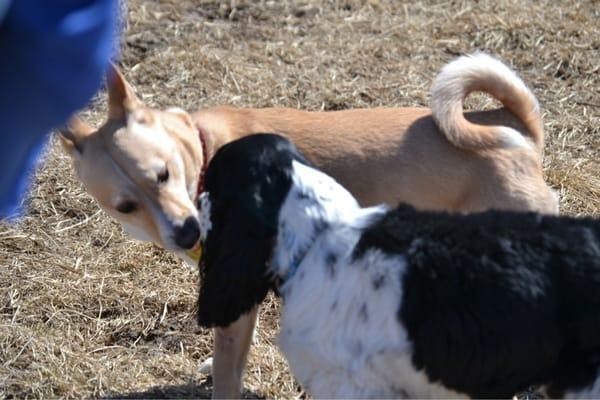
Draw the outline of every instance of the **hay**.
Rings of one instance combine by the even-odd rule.
[[[122,63],[126,75],[148,105],[163,107],[175,105],[188,109],[226,103],[242,106],[286,106],[328,110],[355,107],[427,105],[431,81],[441,66],[458,54],[480,50],[496,55],[514,67],[534,90],[543,108],[547,140],[544,165],[549,183],[561,193],[564,213],[600,215],[600,25],[600,10],[594,1],[515,1],[511,0],[431,2],[355,1],[233,1],[225,3],[215,1],[131,0]],[[211,354],[212,336],[195,325],[196,273],[159,248],[127,239],[118,225],[101,212],[73,176],[66,157],[52,141],[47,159],[36,177],[28,202],[28,215],[17,226],[0,225],[0,397],[202,397],[210,394],[210,381],[196,372],[197,364]],[[274,345],[278,304],[271,298],[262,309],[258,343],[253,347],[245,383],[247,394],[284,398],[303,397]],[[85,117],[95,124],[104,119],[105,105],[101,94],[85,112]],[[476,96],[467,103],[474,109],[492,104],[485,96]]]

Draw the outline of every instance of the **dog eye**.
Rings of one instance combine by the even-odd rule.
[[[125,201],[121,203],[116,207],[117,211],[118,211],[125,214],[130,213],[136,210],[137,208],[137,204],[131,201]]]
[[[157,181],[159,184],[162,183],[166,182],[169,178],[169,170],[165,167],[162,171],[158,173],[157,177]]]

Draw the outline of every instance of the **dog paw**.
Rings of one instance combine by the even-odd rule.
[[[210,357],[198,365],[198,373],[206,375],[211,375],[212,373],[213,363],[213,359],[214,358]]]

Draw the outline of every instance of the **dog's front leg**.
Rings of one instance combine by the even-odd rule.
[[[257,306],[248,313],[240,317],[236,322],[225,328],[215,328],[214,333],[213,386],[213,398],[239,398],[241,393],[243,375],[247,356],[252,339],[257,316]]]

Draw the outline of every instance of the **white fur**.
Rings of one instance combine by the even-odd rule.
[[[577,391],[566,391],[564,398],[567,399],[596,399],[600,398],[600,377],[598,377],[591,385],[587,387]],[[600,373],[600,370],[595,373]]]
[[[199,214],[200,216],[199,220],[200,234],[200,240],[203,241],[205,240],[212,226],[210,217],[211,213],[211,208],[210,197],[208,192],[202,192],[198,198]]]
[[[294,161],[293,166],[295,173],[293,177],[293,184],[280,211],[278,234],[278,241],[272,261],[273,268],[278,269],[277,274],[285,275],[292,266],[293,259],[311,243],[316,232],[320,225],[332,223],[359,226],[364,226],[372,216],[385,212],[385,206],[362,209],[352,195],[332,178],[316,170]]]
[[[179,107],[173,106],[175,107],[170,107],[165,110],[167,112],[168,112],[185,116],[188,116],[188,114],[186,111]]]
[[[500,81],[509,86],[513,86],[515,90],[522,93],[529,98],[530,103],[534,105],[535,111],[539,113],[539,106],[538,101],[522,80],[508,67],[500,61],[484,53],[475,54],[461,57],[444,66],[432,85],[431,106],[433,115],[441,129],[446,132],[453,132],[456,113],[462,114],[462,105],[470,87],[474,82],[491,81]],[[496,127],[500,135],[500,143],[506,147],[520,147],[532,149],[531,143],[521,134],[512,128],[504,127]]]
[[[500,141],[503,148],[523,148],[527,149],[534,150],[534,149],[530,142],[520,133],[514,129],[509,127],[501,126],[497,128],[500,134]]]
[[[281,321],[280,346],[289,362],[292,372],[305,389],[314,396],[324,398],[446,397],[465,397],[437,384],[430,383],[424,373],[416,370],[411,363],[412,349],[405,330],[397,318],[402,296],[402,276],[406,267],[406,258],[388,256],[379,251],[370,251],[357,260],[352,261],[352,253],[364,227],[378,218],[386,211],[385,207],[362,209],[351,195],[331,178],[315,170],[294,162],[293,186],[287,196],[279,215],[280,225],[275,253],[271,265],[271,272],[285,280],[280,290],[284,300]],[[373,282],[378,280],[383,283],[376,288]],[[335,254],[335,263],[326,261]],[[299,265],[291,265],[298,259]]]

